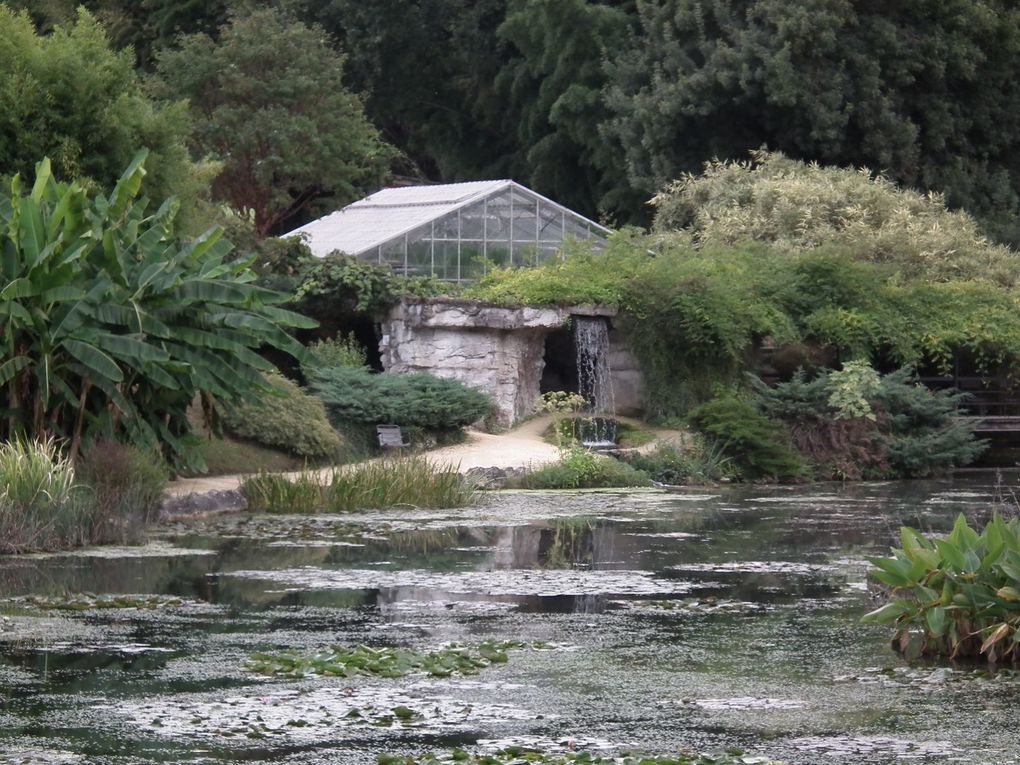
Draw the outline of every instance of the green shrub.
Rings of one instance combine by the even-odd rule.
[[[304,471],[295,478],[264,473],[246,479],[241,485],[250,509],[255,512],[296,513],[330,512],[335,513],[400,506],[436,508],[463,507],[477,500],[475,490],[453,467],[440,465],[419,456],[379,460],[342,469],[336,468],[328,473]]]
[[[701,484],[734,478],[736,472],[730,457],[726,456],[721,445],[717,443],[710,444],[700,437],[688,448],[668,442],[658,444],[654,450],[645,454],[636,454],[627,458],[628,463],[635,468],[648,474],[653,481],[669,485]]]
[[[943,473],[952,468],[970,464],[983,452],[987,444],[976,439],[971,428],[957,419],[957,407],[962,395],[949,390],[934,392],[912,381],[913,371],[906,368],[884,376],[876,395],[876,402],[888,415],[888,431],[891,437],[886,454],[893,475],[900,477],[926,477]]]
[[[1014,518],[1007,523],[996,515],[980,534],[970,526],[961,513],[948,537],[931,539],[908,527],[901,529],[901,549],[893,549],[893,558],[868,558],[877,568],[870,575],[891,589],[889,602],[864,617],[862,621],[895,625],[894,647],[908,656],[937,655],[953,658],[984,658],[993,664],[1004,659],[1018,664],[1020,639],[1020,519]]]
[[[369,370],[344,367],[330,367],[315,370],[310,380],[310,387],[323,402],[335,423],[352,422],[371,425],[392,424],[434,430],[447,430],[463,427],[488,415],[493,406],[490,398],[483,393],[456,380],[445,379],[426,374],[404,374],[374,373]]]
[[[86,450],[76,469],[77,479],[91,490],[90,502],[91,518],[90,541],[94,543],[137,543],[143,540],[146,526],[157,519],[167,485],[168,472],[160,457],[146,453],[137,447],[112,441],[101,441],[91,444]]]
[[[689,416],[690,423],[724,451],[733,461],[744,479],[765,479],[786,480],[804,477],[807,472],[805,464],[791,446],[789,433],[779,424],[768,419],[749,402],[725,391],[709,402],[692,411]]]
[[[793,445],[814,467],[816,475],[823,478],[850,479],[894,477],[907,478],[932,476],[971,462],[984,450],[984,443],[975,439],[972,430],[956,418],[956,409],[961,395],[948,391],[933,392],[913,381],[912,369],[905,368],[881,377],[867,366],[851,361],[849,375],[824,370],[811,380],[801,371],[789,381],[771,387],[754,378],[758,408],[768,416],[783,423],[790,432]]]
[[[567,489],[647,486],[649,482],[648,475],[621,461],[580,448],[565,450],[558,462],[547,465],[521,476],[510,479],[507,484],[508,488],[538,489]]]
[[[360,344],[353,333],[341,334],[336,337],[317,341],[308,346],[308,350],[312,358],[313,363],[302,368],[307,377],[313,369],[328,367],[342,367],[363,368],[368,366],[366,348]]]
[[[295,384],[278,374],[267,375],[268,382],[279,395],[265,395],[244,404],[221,408],[220,414],[225,428],[233,435],[301,457],[313,460],[335,459],[343,442],[331,425],[321,401],[314,396],[305,393]]]

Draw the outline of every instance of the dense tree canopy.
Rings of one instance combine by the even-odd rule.
[[[168,94],[190,98],[194,147],[222,162],[222,169],[214,182],[214,194],[242,213],[250,213],[263,236],[292,222],[296,216],[318,203],[336,207],[381,184],[391,153],[366,118],[360,101],[343,83],[343,57],[333,50],[322,30],[291,20],[277,10],[265,9],[234,17],[228,26],[220,30],[218,41],[202,33],[179,38],[177,46],[158,55],[157,69]]]
[[[332,34],[347,57],[353,88],[366,94],[366,110],[387,140],[405,152],[408,162],[403,171],[437,180],[463,180],[514,175],[522,169],[516,165],[515,117],[494,83],[509,53],[509,45],[495,33],[505,16],[506,0],[376,0],[370,4],[359,0],[302,0],[306,15]]]
[[[537,191],[590,216],[600,210],[611,213],[640,205],[629,189],[624,168],[614,147],[599,134],[599,125],[610,117],[601,92],[607,82],[602,61],[609,52],[627,45],[631,18],[621,3],[601,3],[582,0],[510,0],[505,21],[498,29],[499,36],[513,43],[517,53],[508,59],[497,81],[518,118],[515,138],[521,153],[522,180]]]
[[[968,209],[994,238],[1020,243],[1020,110],[1011,80],[1020,62],[1020,9],[1006,0],[881,3],[840,0],[655,0],[377,0],[221,0],[205,3],[158,0],[84,0],[116,46],[132,45],[138,65],[148,71],[160,53],[175,62],[166,94],[184,93],[194,99],[199,125],[193,144],[196,154],[226,157],[225,138],[215,139],[206,94],[223,88],[239,113],[251,109],[252,123],[218,114],[224,136],[237,130],[240,143],[257,133],[265,95],[208,74],[198,83],[202,60],[229,66],[229,41],[240,33],[225,21],[265,13],[278,20],[250,42],[288,92],[301,92],[302,65],[325,50],[345,63],[347,78],[329,93],[358,93],[370,121],[403,155],[397,173],[436,182],[510,176],[589,215],[603,213],[616,223],[649,222],[648,199],[667,183],[713,159],[734,160],[762,147],[826,165],[869,167],[917,190],[942,192],[950,209]],[[349,180],[365,167],[349,155],[338,188],[309,177],[303,153],[272,155],[279,187],[296,180],[283,207],[312,195],[339,201],[365,181]],[[8,0],[28,10],[44,31],[73,22],[76,0]],[[283,13],[326,32],[291,64]],[[335,81],[340,67],[323,63],[324,80]],[[218,187],[221,194],[233,183],[224,176]]]
[[[0,175],[29,174],[40,157],[50,156],[55,172],[64,178],[76,179],[89,189],[112,184],[137,150],[149,148],[149,167],[144,186],[145,194],[161,199],[174,193],[190,204],[199,196],[208,180],[209,168],[191,162],[186,144],[189,128],[184,103],[159,103],[146,95],[129,52],[114,52],[100,23],[84,9],[66,26],[58,26],[50,35],[38,35],[27,14],[16,14],[0,4]],[[191,204],[184,212],[193,212]]]
[[[1020,53],[1020,9],[1006,0],[882,3],[861,3],[848,0],[756,0],[750,3],[740,0],[667,0],[639,6],[640,28],[636,44],[612,56],[609,106],[614,115],[604,131],[622,150],[631,184],[648,193],[711,158],[737,158],[763,145],[797,157],[832,164],[872,167],[909,186],[945,191],[949,204],[966,207],[992,223],[999,232],[1015,240],[1020,233],[1012,230],[1020,186],[1020,111],[1012,82]]]

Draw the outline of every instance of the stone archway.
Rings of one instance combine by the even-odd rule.
[[[559,375],[569,372],[569,360],[564,343],[569,334],[565,329],[571,316],[614,316],[616,310],[589,306],[560,307],[506,306],[446,298],[404,298],[388,315],[382,325],[380,352],[384,370],[392,373],[423,372],[460,381],[486,392],[496,402],[492,425],[498,428],[507,428],[533,413],[535,401],[543,390],[543,378],[550,346],[561,356]],[[641,374],[629,352],[616,337],[610,348],[614,385],[623,388],[621,414],[637,414],[642,396]],[[576,388],[576,359],[573,383]]]

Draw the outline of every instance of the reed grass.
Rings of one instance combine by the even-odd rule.
[[[166,475],[159,460],[133,447],[109,442],[91,444],[86,450],[77,472],[54,439],[35,441],[17,439],[0,445],[0,554],[56,550],[96,543],[137,543],[143,541],[146,526],[158,513],[166,483]]]
[[[0,553],[7,554],[64,547],[86,542],[88,537],[87,522],[89,511],[87,491],[76,483],[72,464],[61,454],[54,439],[35,442],[17,439],[10,442],[0,443]]]
[[[440,465],[420,456],[386,459],[329,471],[303,471],[293,478],[277,474],[261,473],[244,480],[242,487],[251,511],[278,513],[343,513],[361,510],[404,506],[442,509],[469,505],[477,499],[475,488],[451,466]]]

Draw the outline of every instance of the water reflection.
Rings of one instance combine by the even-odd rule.
[[[232,761],[369,763],[378,751],[417,751],[483,739],[523,741],[571,736],[656,750],[737,744],[797,763],[836,762],[1014,762],[1020,739],[1011,720],[1020,688],[1017,674],[982,675],[972,670],[906,666],[889,650],[883,629],[858,626],[859,615],[870,607],[863,557],[894,545],[901,523],[947,531],[956,513],[985,518],[995,506],[996,489],[987,478],[951,482],[809,487],[739,487],[705,493],[624,492],[504,494],[464,511],[390,511],[338,518],[233,517],[166,527],[164,541],[209,554],[102,557],[64,556],[0,560],[0,595],[8,620],[0,628],[0,756],[51,762],[76,753],[95,763]],[[365,679],[274,681],[245,674],[242,661],[253,651],[363,643],[431,648],[449,642],[470,643],[492,638],[552,642],[555,651],[526,651],[475,679]],[[40,612],[16,597],[33,594],[56,597],[73,592],[176,595],[180,607]],[[394,701],[423,713],[424,725],[375,724]]]

